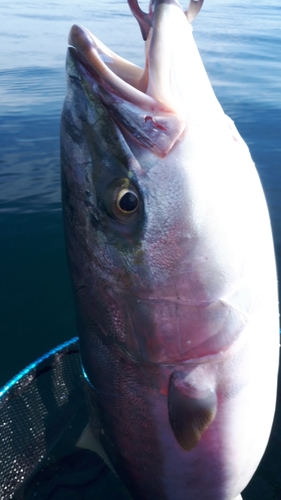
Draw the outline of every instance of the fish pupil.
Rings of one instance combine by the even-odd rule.
[[[137,208],[138,204],[138,200],[137,196],[133,193],[129,191],[128,191],[120,198],[119,202],[119,206],[122,211],[127,212],[131,212],[133,211]]]

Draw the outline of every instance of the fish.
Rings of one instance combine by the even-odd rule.
[[[137,0],[128,0],[128,5],[139,24],[145,44],[145,68],[140,68],[114,53],[84,27],[75,25],[71,28],[66,66],[68,86],[61,119],[61,166],[63,217],[69,267],[75,299],[82,366],[90,421],[79,444],[97,450],[118,476],[134,500],[237,500],[255,472],[268,442],[275,409],[279,348],[279,323],[276,268],[270,220],[261,182],[247,146],[216,98],[193,37],[191,23],[204,2],[192,0],[185,12],[177,0],[151,0],[148,13],[141,10]]]

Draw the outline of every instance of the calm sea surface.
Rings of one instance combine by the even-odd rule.
[[[48,2],[2,0],[0,4],[1,33],[0,72],[0,258],[1,265],[0,280],[1,335],[0,366],[0,386],[27,364],[51,348],[76,334],[75,314],[66,261],[63,234],[60,197],[59,138],[60,113],[65,93],[64,63],[69,29],[73,23],[83,24],[116,52],[142,66],[143,60],[143,45],[138,27],[127,6],[126,0],[121,1],[97,0],[92,1],[56,0]],[[234,119],[239,130],[249,146],[261,177],[268,203],[273,227],[279,273],[281,269],[281,0],[267,0],[260,2],[205,0],[204,7],[194,23],[194,34],[207,70],[218,97],[226,112]],[[141,2],[141,7],[145,10],[148,2]]]

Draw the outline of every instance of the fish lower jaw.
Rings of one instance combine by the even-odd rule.
[[[145,89],[146,85],[141,85],[139,81],[143,72],[142,69],[120,58],[106,47],[84,27],[75,25],[70,29],[69,40],[69,46],[75,59],[84,67],[92,78],[94,82],[98,83],[102,89],[109,90],[112,98],[117,100],[123,99],[137,106],[140,106],[148,110],[153,111],[171,112],[171,109],[161,102],[146,94]]]
[[[119,64],[106,65],[101,56],[107,49],[96,39],[84,28],[73,26],[69,38],[69,49],[67,66],[69,77],[74,72],[76,77],[80,80],[83,89],[90,99],[96,102],[100,102],[126,138],[128,142],[145,148],[160,158],[165,157],[178,142],[183,138],[186,127],[186,120],[181,109],[175,109],[147,94],[136,82],[139,75],[127,79],[123,74],[130,70],[118,71],[119,66],[130,65],[130,63],[120,63],[118,56],[113,55]],[[120,77],[117,72],[121,73]]]

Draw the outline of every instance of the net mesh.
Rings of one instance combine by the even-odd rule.
[[[71,341],[52,351],[22,372],[2,390],[0,401],[0,423],[1,435],[0,470],[1,500],[13,498],[13,496],[21,484],[29,478],[46,456],[64,428],[73,417],[77,407],[81,403],[82,385],[82,378],[77,341]]]
[[[19,500],[44,499],[61,500],[91,500],[128,500],[128,494],[120,482],[97,455],[87,450],[79,450],[74,446],[87,422],[87,412],[83,389],[83,376],[80,360],[78,339],[75,338],[53,350],[28,367],[4,387],[0,393],[0,500],[14,499]],[[242,494],[244,500],[281,500],[281,394],[279,377],[276,414],[271,435],[266,452],[253,478]]]

